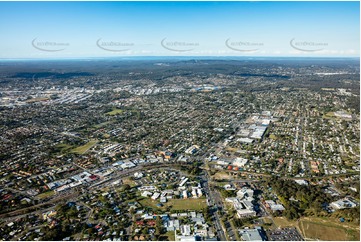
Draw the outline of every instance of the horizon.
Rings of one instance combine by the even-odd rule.
[[[108,60],[154,60],[160,59],[167,60],[175,60],[179,59],[188,60],[196,59],[203,60],[210,60],[214,59],[219,60],[241,60],[264,59],[324,59],[328,60],[337,59],[341,59],[356,60],[360,61],[360,57],[336,56],[277,56],[107,56],[103,57],[74,57],[54,58],[56,57],[50,58],[0,58],[0,62],[3,61],[46,61],[44,60],[52,61],[56,61],[79,60],[99,60],[103,59]]]

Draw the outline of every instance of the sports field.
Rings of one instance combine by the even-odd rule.
[[[120,114],[124,111],[120,109],[114,109],[111,111],[106,113],[107,115],[111,115],[111,116],[115,115]]]
[[[90,140],[89,142],[84,145],[77,147],[72,150],[72,153],[83,154],[96,144],[99,141],[95,140]]]
[[[157,204],[161,203],[159,201],[155,201],[149,198],[144,198],[143,200],[139,201],[140,204],[145,207],[150,207],[162,210],[165,210],[167,206],[171,206],[171,211],[178,210],[201,210],[206,207],[207,207],[206,199],[191,199],[193,198],[185,199],[171,199],[167,202],[163,204],[165,206],[161,207],[157,207]]]

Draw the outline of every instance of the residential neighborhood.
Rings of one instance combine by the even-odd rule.
[[[195,61],[163,62],[168,65],[159,65],[160,61],[135,62],[124,60],[124,65],[130,63],[136,67],[124,67],[124,71],[112,71],[113,62],[77,63],[79,72],[71,72],[72,67],[63,66],[68,74],[27,74],[27,67],[20,63],[15,74],[0,73],[0,111],[1,115],[0,134],[0,239],[5,240],[44,240],[73,241],[83,240],[132,241],[244,241],[359,240],[359,212],[360,118],[357,104],[359,81],[359,67],[351,60],[348,65],[334,63],[333,67],[321,62],[312,65],[286,61],[266,64],[262,62],[199,60]],[[315,70],[326,73],[338,71],[345,74],[323,75],[315,74]],[[55,70],[65,64],[54,63]],[[92,71],[99,64],[99,72]],[[219,68],[220,72],[214,73],[214,68]]]

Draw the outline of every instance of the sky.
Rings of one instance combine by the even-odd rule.
[[[284,57],[360,57],[360,2],[257,2],[250,2],[0,2],[0,59],[40,58],[74,58],[132,56],[261,56]]]

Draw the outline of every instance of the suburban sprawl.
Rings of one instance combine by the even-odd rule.
[[[358,59],[276,58],[262,59],[182,59],[126,60],[111,58],[107,60],[35,61],[0,61],[0,240],[72,241],[76,240],[137,241],[155,240],[160,241],[245,241],[360,240],[360,72]]]

